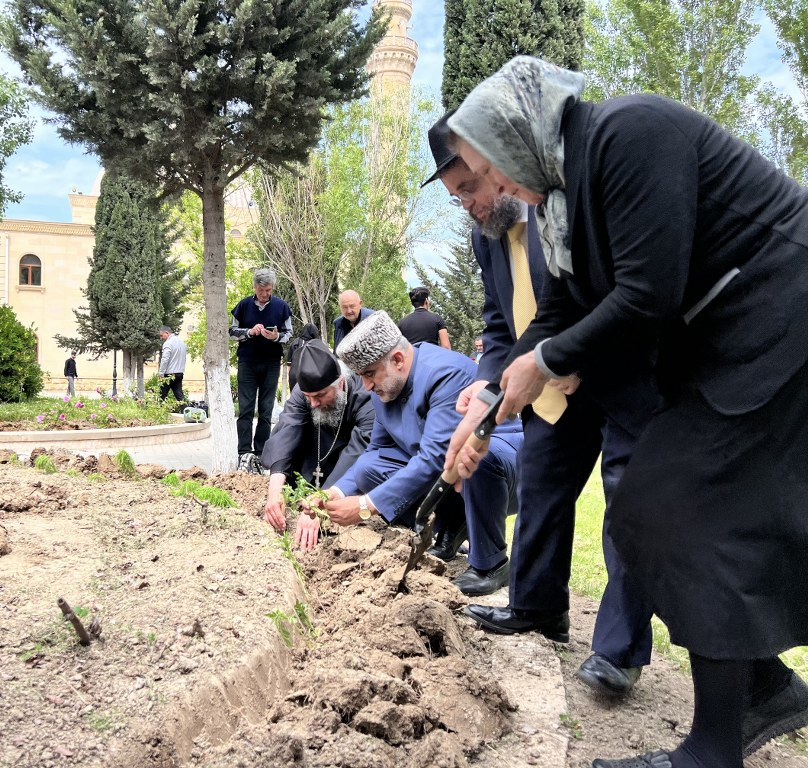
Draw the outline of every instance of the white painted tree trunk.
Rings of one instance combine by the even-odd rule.
[[[121,376],[122,384],[119,388],[119,393],[129,393],[133,391],[133,381],[135,377],[134,363],[133,365],[134,358],[129,350],[121,350]]]
[[[221,473],[235,471],[238,459],[235,414],[230,388],[228,317],[225,272],[224,186],[221,175],[209,167],[204,174],[202,202],[203,212],[203,234],[204,246],[203,279],[206,320],[206,343],[204,357],[205,377],[211,421],[212,449],[212,473]]]

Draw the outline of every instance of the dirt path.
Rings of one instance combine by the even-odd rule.
[[[463,562],[448,569],[430,557],[409,579],[410,595],[396,595],[395,588],[408,552],[408,535],[375,524],[347,529],[301,560],[306,579],[301,581],[277,536],[257,517],[266,487],[262,477],[232,474],[215,481],[233,495],[240,508],[221,510],[178,496],[154,479],[123,480],[111,464],[55,455],[58,473],[0,464],[0,767],[93,766],[139,768],[194,765],[223,768],[255,766],[462,768],[466,766],[584,768],[596,756],[621,756],[675,743],[686,730],[691,709],[689,679],[658,658],[622,707],[592,700],[572,674],[587,653],[595,605],[579,599],[574,603],[572,644],[557,648],[537,634],[504,638],[484,634],[459,613],[466,601],[447,581]],[[55,605],[63,596],[101,636],[83,649]],[[748,767],[806,768],[808,761],[779,746],[765,748]],[[160,475],[159,468],[140,468],[143,475]],[[100,469],[106,480],[88,479]]]

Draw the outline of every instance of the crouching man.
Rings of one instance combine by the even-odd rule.
[[[410,344],[387,314],[380,310],[364,320],[337,347],[338,356],[355,373],[359,375],[373,402],[376,418],[368,448],[338,482],[327,489],[329,501],[324,505],[332,521],[340,525],[356,524],[378,514],[388,523],[413,527],[418,504],[440,475],[450,436],[461,418],[454,408],[459,393],[475,379],[476,367],[467,357],[431,344]],[[445,530],[455,531],[465,521],[468,527],[469,567],[453,581],[465,595],[488,595],[508,583],[509,569],[505,537],[505,517],[516,509],[516,455],[523,439],[519,422],[502,424],[491,437],[490,448],[473,477],[463,485],[462,495],[451,491],[440,505],[438,519]],[[317,544],[319,521],[301,514],[295,538],[308,550]]]

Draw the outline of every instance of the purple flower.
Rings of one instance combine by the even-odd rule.
[[[97,419],[98,417],[96,413],[91,413],[89,417],[91,419]]]
[[[99,394],[101,394],[101,390],[100,386],[97,386],[95,391]]]
[[[115,419],[115,418],[112,414],[108,414],[107,416],[107,420],[110,421],[114,421]]]
[[[111,398],[112,400],[116,402],[118,401],[118,397],[117,395],[113,395]]]
[[[63,401],[65,402],[69,402],[70,400],[70,396],[66,395],[63,397]]]
[[[41,415],[37,415],[36,419],[38,423],[42,423],[44,421],[45,417],[46,416],[39,414]]]
[[[58,416],[59,420],[64,421],[66,418],[65,414],[63,413]]]
[[[99,406],[101,408],[107,408],[107,407],[106,403],[102,402]]]
[[[76,403],[75,404],[74,408],[75,407],[80,409],[85,407],[85,405],[81,402],[80,401]]]

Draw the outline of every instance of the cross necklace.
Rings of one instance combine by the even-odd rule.
[[[334,439],[328,451],[322,456],[320,455],[321,445],[321,424],[318,423],[317,436],[317,465],[313,475],[315,482],[315,488],[320,490],[320,484],[325,474],[321,471],[321,462],[326,460],[333,451],[337,441],[345,412],[347,409],[347,401],[341,411],[339,421],[335,433]]]

